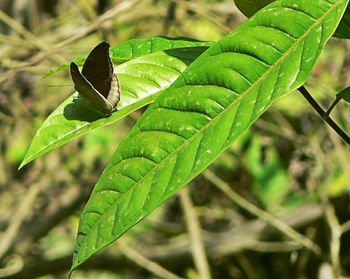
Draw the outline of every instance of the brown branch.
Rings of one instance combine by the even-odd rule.
[[[181,203],[185,217],[186,223],[188,229],[192,252],[196,268],[197,268],[200,278],[204,279],[208,279],[212,278],[211,275],[206,253],[205,252],[204,243],[202,235],[201,227],[198,218],[197,213],[192,203],[188,187],[185,187],[179,192]]]

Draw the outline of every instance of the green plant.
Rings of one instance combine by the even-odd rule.
[[[303,87],[326,43],[335,32],[338,37],[347,37],[346,26],[350,12],[346,8],[349,0],[322,0],[314,1],[292,0],[283,0],[272,3],[258,12],[233,32],[217,42],[202,42],[185,39],[154,38],[143,40],[134,40],[119,45],[111,50],[112,60],[119,65],[115,69],[121,82],[122,94],[118,110],[108,117],[100,118],[73,102],[74,94],[62,103],[46,120],[37,133],[23,161],[22,166],[44,154],[93,129],[110,124],[138,109],[153,102],[118,148],[99,180],[81,216],[72,269],[76,268],[91,256],[118,238],[199,174],[279,98],[300,88],[304,96],[315,106],[312,98]],[[335,129],[342,130],[317,106],[319,112]],[[249,11],[247,15],[256,13]],[[79,59],[80,64],[85,60]]]

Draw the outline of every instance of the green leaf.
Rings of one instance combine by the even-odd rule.
[[[122,89],[121,99],[117,107],[119,109],[108,117],[101,116],[98,112],[92,111],[89,105],[82,99],[76,99],[77,92],[68,98],[52,112],[37,131],[20,167],[50,151],[59,147],[77,137],[87,132],[102,126],[110,124],[122,118],[141,107],[153,101],[161,92],[175,81],[182,71],[206,49],[206,47],[194,47],[192,48],[186,48],[176,49],[158,52],[143,56],[129,61],[116,67],[115,70],[120,80]]]
[[[119,147],[98,182],[82,214],[76,243],[72,271],[95,253],[118,238],[174,194],[202,171],[267,109],[276,100],[282,96],[295,90],[305,82],[316,62],[322,49],[335,30],[349,0],[328,0],[308,1],[285,0],[275,2],[259,12],[236,30],[221,40],[202,55],[180,76],[178,80],[151,105]]]
[[[179,38],[157,37],[151,37],[153,38],[141,39],[133,39],[119,44],[115,46],[110,48],[110,55],[112,60],[114,64],[118,65],[133,59],[156,52],[161,51],[180,48],[196,47],[205,46],[209,46],[213,43],[209,42],[195,40],[188,38]],[[48,72],[45,76],[46,77],[56,72],[69,69],[69,64],[63,64],[56,69]],[[86,60],[87,54],[86,56],[80,57],[74,60],[74,61],[78,66],[82,66]]]
[[[344,39],[350,39],[350,4],[349,4],[343,17],[334,35],[336,37]]]
[[[255,192],[258,198],[269,211],[275,210],[279,206],[280,206],[289,190],[287,171],[283,167],[278,153],[274,147],[270,147],[266,146],[263,150],[262,140],[258,135],[252,138],[251,142],[244,155],[244,161],[248,172],[252,178],[253,182],[253,192]]]
[[[252,16],[261,9],[268,5],[269,4],[275,1],[276,0],[234,0],[235,3],[237,7],[244,15],[248,17],[248,18]],[[346,39],[350,39],[350,6],[349,4],[344,15],[336,31],[333,35],[335,37]]]
[[[337,98],[339,96],[340,98],[349,103],[350,103],[350,87],[348,87],[346,88],[337,94]]]

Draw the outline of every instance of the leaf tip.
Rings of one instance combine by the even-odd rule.
[[[20,170],[30,162],[34,159],[30,156],[28,156],[28,152],[27,152],[18,168],[18,172]]]
[[[24,160],[26,159],[23,159],[17,170],[19,171],[20,170],[28,163]]]

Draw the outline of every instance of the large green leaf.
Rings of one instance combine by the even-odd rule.
[[[250,17],[256,13],[258,11],[267,5],[275,1],[276,0],[234,0],[235,3],[237,7],[242,13],[248,17]],[[350,39],[350,5],[348,5],[348,7],[336,31],[333,35],[335,37],[347,39]]]
[[[153,101],[161,92],[175,81],[182,71],[206,49],[206,47],[194,47],[190,48],[181,48],[157,52],[134,59],[117,66],[115,70],[120,80],[122,89],[121,99],[118,105],[118,110],[108,117],[104,117],[92,111],[90,107],[81,99],[74,99],[78,94],[74,94],[68,98],[51,113],[38,130],[23,160],[21,167],[42,155],[50,151],[59,147],[77,137],[93,129],[112,123],[129,114],[139,108]]]
[[[349,0],[283,0],[274,3],[259,12],[240,27],[213,46],[202,55],[180,76],[178,80],[151,105],[119,147],[98,182],[82,214],[77,239],[72,269],[76,268],[92,255],[119,237],[129,229],[144,218],[202,171],[245,130],[277,99],[301,86],[306,80],[317,60],[323,47],[335,30]]]

